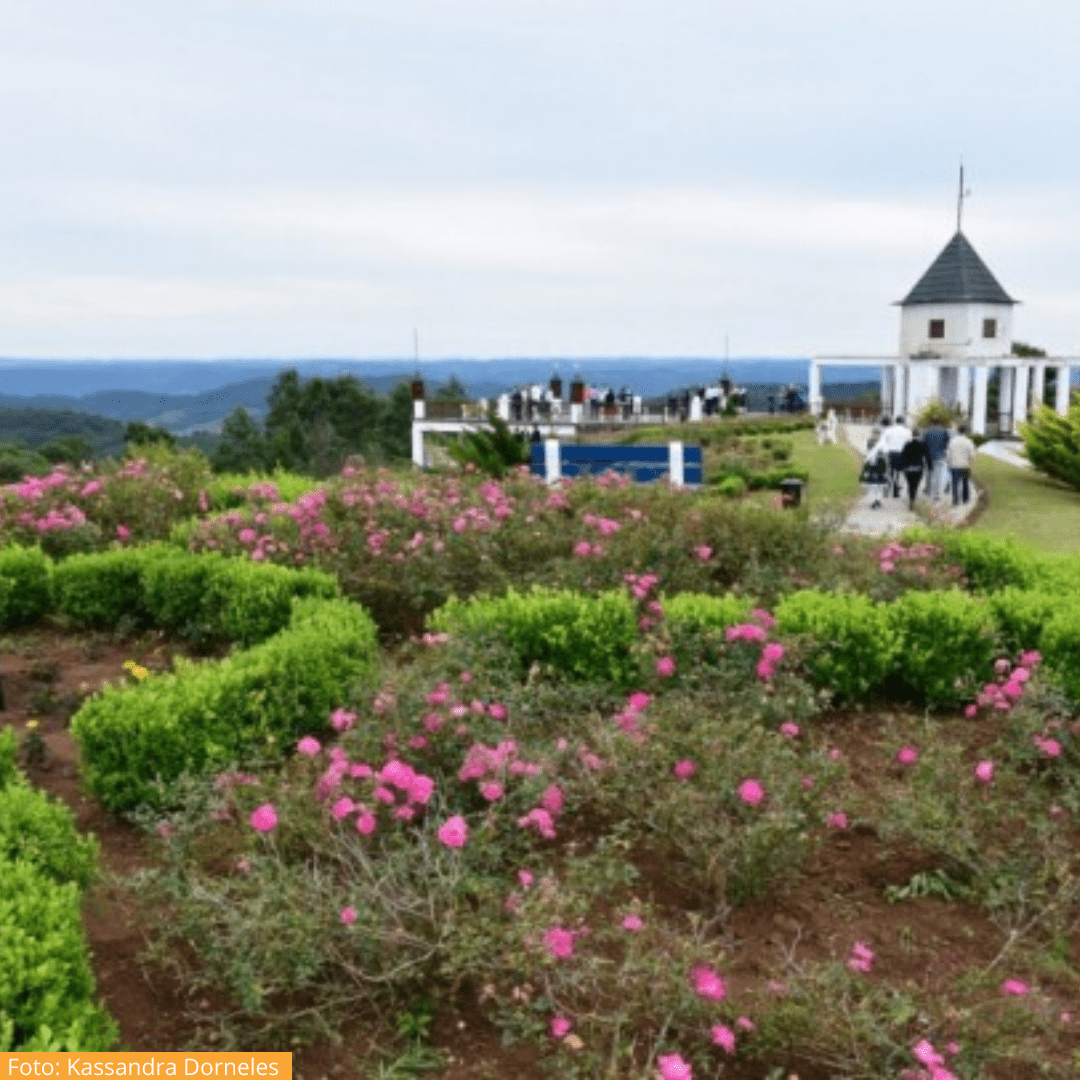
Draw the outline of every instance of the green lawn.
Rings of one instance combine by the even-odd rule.
[[[803,430],[786,435],[793,443],[791,465],[809,470],[809,478],[805,494],[806,504],[813,513],[829,512],[845,514],[862,491],[858,479],[862,459],[848,445],[818,444],[815,431]],[[771,506],[778,496],[776,491],[752,492],[747,498]]]
[[[986,490],[988,498],[987,508],[972,527],[976,531],[990,536],[1020,540],[1041,551],[1052,553],[1080,553],[1080,492],[1033,469],[1018,468],[980,454],[975,461],[973,476],[977,487]]]

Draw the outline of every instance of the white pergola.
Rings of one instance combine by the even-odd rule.
[[[955,361],[893,356],[819,356],[812,357],[809,363],[809,410],[814,415],[822,415],[821,371],[825,367],[879,367],[881,372],[881,408],[884,415],[905,417],[911,422],[930,398],[938,398],[950,406],[958,406],[975,434],[986,434],[987,386],[991,371],[997,369],[1001,374],[999,393],[999,435],[1014,435],[1016,420],[1026,420],[1030,411],[1044,404],[1046,372],[1049,367],[1057,370],[1054,406],[1058,414],[1064,416],[1068,412],[1072,369],[1080,365],[1080,357],[969,356]]]

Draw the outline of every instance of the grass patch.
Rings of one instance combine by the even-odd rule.
[[[848,445],[818,444],[816,433],[810,430],[792,432],[787,436],[793,443],[791,463],[793,467],[809,470],[809,478],[806,493],[810,508],[815,513],[825,510],[847,513],[861,493],[858,477],[862,459]],[[776,492],[765,491],[752,494],[751,498],[765,505],[773,505],[776,500]]]
[[[1080,493],[1061,482],[1033,469],[1019,468],[980,454],[976,459],[973,475],[976,486],[987,491],[987,507],[972,527],[974,531],[993,537],[1018,539],[1043,552],[1065,554],[1080,552]]]

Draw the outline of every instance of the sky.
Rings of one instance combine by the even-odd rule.
[[[959,161],[966,167],[964,231],[1009,294],[1018,299],[1015,335],[1059,355],[1080,355],[1080,148],[1080,7],[1065,0],[910,0],[898,5],[866,0],[453,0],[138,0],[2,0],[0,21],[0,358],[412,357],[415,329],[421,357],[733,356],[880,355],[897,351],[900,301],[955,232]]]

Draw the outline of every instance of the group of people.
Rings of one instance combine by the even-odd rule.
[[[925,493],[931,501],[938,502],[951,487],[952,505],[969,502],[971,466],[976,450],[963,423],[953,431],[939,424],[931,424],[923,430],[908,428],[903,418],[898,416],[894,423],[884,416],[878,428],[871,434],[862,479],[876,488],[872,508],[880,508],[884,497],[901,497],[901,474],[906,483],[909,506],[913,510],[916,495],[925,476]]]

